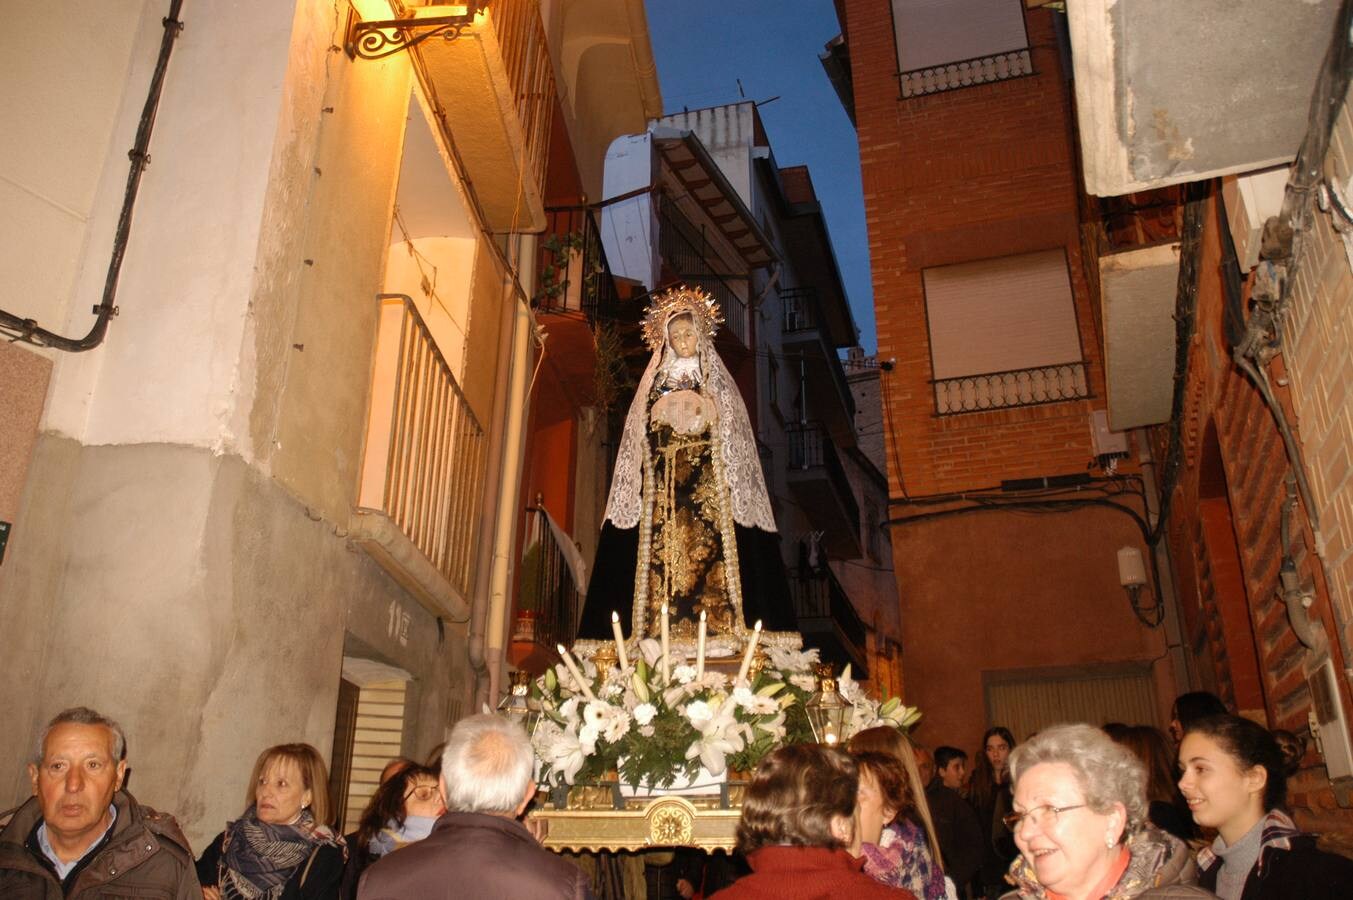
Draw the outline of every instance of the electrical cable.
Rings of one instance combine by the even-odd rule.
[[[96,348],[103,342],[110,320],[119,312],[115,303],[120,273],[128,243],[142,174],[150,162],[149,147],[167,69],[175,40],[184,28],[179,16],[183,0],[172,0],[168,14],[162,21],[164,31],[157,60],[139,122],[133,147],[128,154],[131,162],[101,301],[94,309],[95,321],[89,332],[82,338],[69,338],[44,329],[35,321],[0,309],[0,331],[12,335],[11,339],[67,352],[83,352]]]

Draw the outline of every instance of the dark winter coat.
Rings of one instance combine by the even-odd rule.
[[[0,896],[9,900],[60,900],[64,897],[86,900],[107,897],[139,897],[172,900],[200,900],[202,895],[194,872],[191,848],[174,818],[138,804],[128,792],[118,791],[112,799],[117,815],[111,830],[67,876],[64,886],[39,848],[36,835],[41,816],[39,801],[34,797],[16,811],[0,835]]]
[[[279,900],[338,900],[345,864],[344,847],[332,843],[318,844],[306,863],[301,864],[288,880]],[[225,833],[221,832],[196,862],[196,874],[202,885],[216,886],[220,878],[219,866],[223,848]]]
[[[408,898],[458,900],[585,900],[592,897],[590,880],[577,866],[542,847],[518,821],[487,814],[448,812],[437,821],[428,837],[378,859],[362,875],[358,891],[358,900],[404,900]]]
[[[984,839],[981,827],[971,806],[955,791],[937,780],[926,790],[926,797],[943,859],[945,873],[960,887],[968,884],[977,873],[983,858]]]
[[[1317,836],[1301,833],[1284,813],[1270,811],[1261,834],[1261,847],[1259,859],[1245,881],[1240,900],[1345,900],[1353,895],[1353,860],[1316,848]],[[1206,847],[1198,856],[1201,886],[1214,890],[1223,861]]]

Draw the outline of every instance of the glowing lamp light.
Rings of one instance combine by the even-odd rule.
[[[522,726],[528,735],[533,735],[541,717],[539,705],[530,698],[530,673],[518,669],[512,673],[512,685],[510,691],[497,706],[498,712],[510,720]]]
[[[817,666],[817,687],[814,693],[803,705],[817,743],[829,746],[840,746],[846,738],[845,727],[851,706],[838,691],[832,668],[828,663]]]

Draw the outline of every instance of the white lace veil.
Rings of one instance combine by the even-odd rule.
[[[776,529],[755,439],[744,402],[734,380],[713,345],[711,338],[702,330],[699,335],[699,354],[703,376],[703,392],[715,399],[719,415],[713,435],[723,462],[734,519],[737,524],[774,533]],[[673,358],[666,332],[671,319],[689,313],[675,308],[663,323],[664,342],[653,353],[640,381],[626,418],[615,467],[605,518],[619,528],[632,528],[638,525],[642,508],[643,465],[648,446],[646,438],[647,428],[648,397],[655,381]]]

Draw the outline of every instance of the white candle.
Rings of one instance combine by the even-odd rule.
[[[699,621],[697,648],[697,658],[696,667],[698,676],[703,676],[705,669],[705,657],[707,626],[707,616],[706,612],[702,610]]]
[[[670,681],[669,649],[669,608],[667,604],[663,604],[661,608],[661,668],[662,678],[664,682]]]
[[[592,701],[596,699],[573,658],[562,644],[558,644],[557,649],[563,662],[578,683],[581,691],[583,695],[587,700]]]
[[[761,620],[756,620],[752,633],[745,650],[737,678],[738,681],[746,681],[748,676],[752,660],[762,629],[762,624]]]
[[[613,611],[612,616],[612,626],[618,662],[620,669],[622,670],[628,667],[628,662],[623,635],[620,624],[618,613]]]

